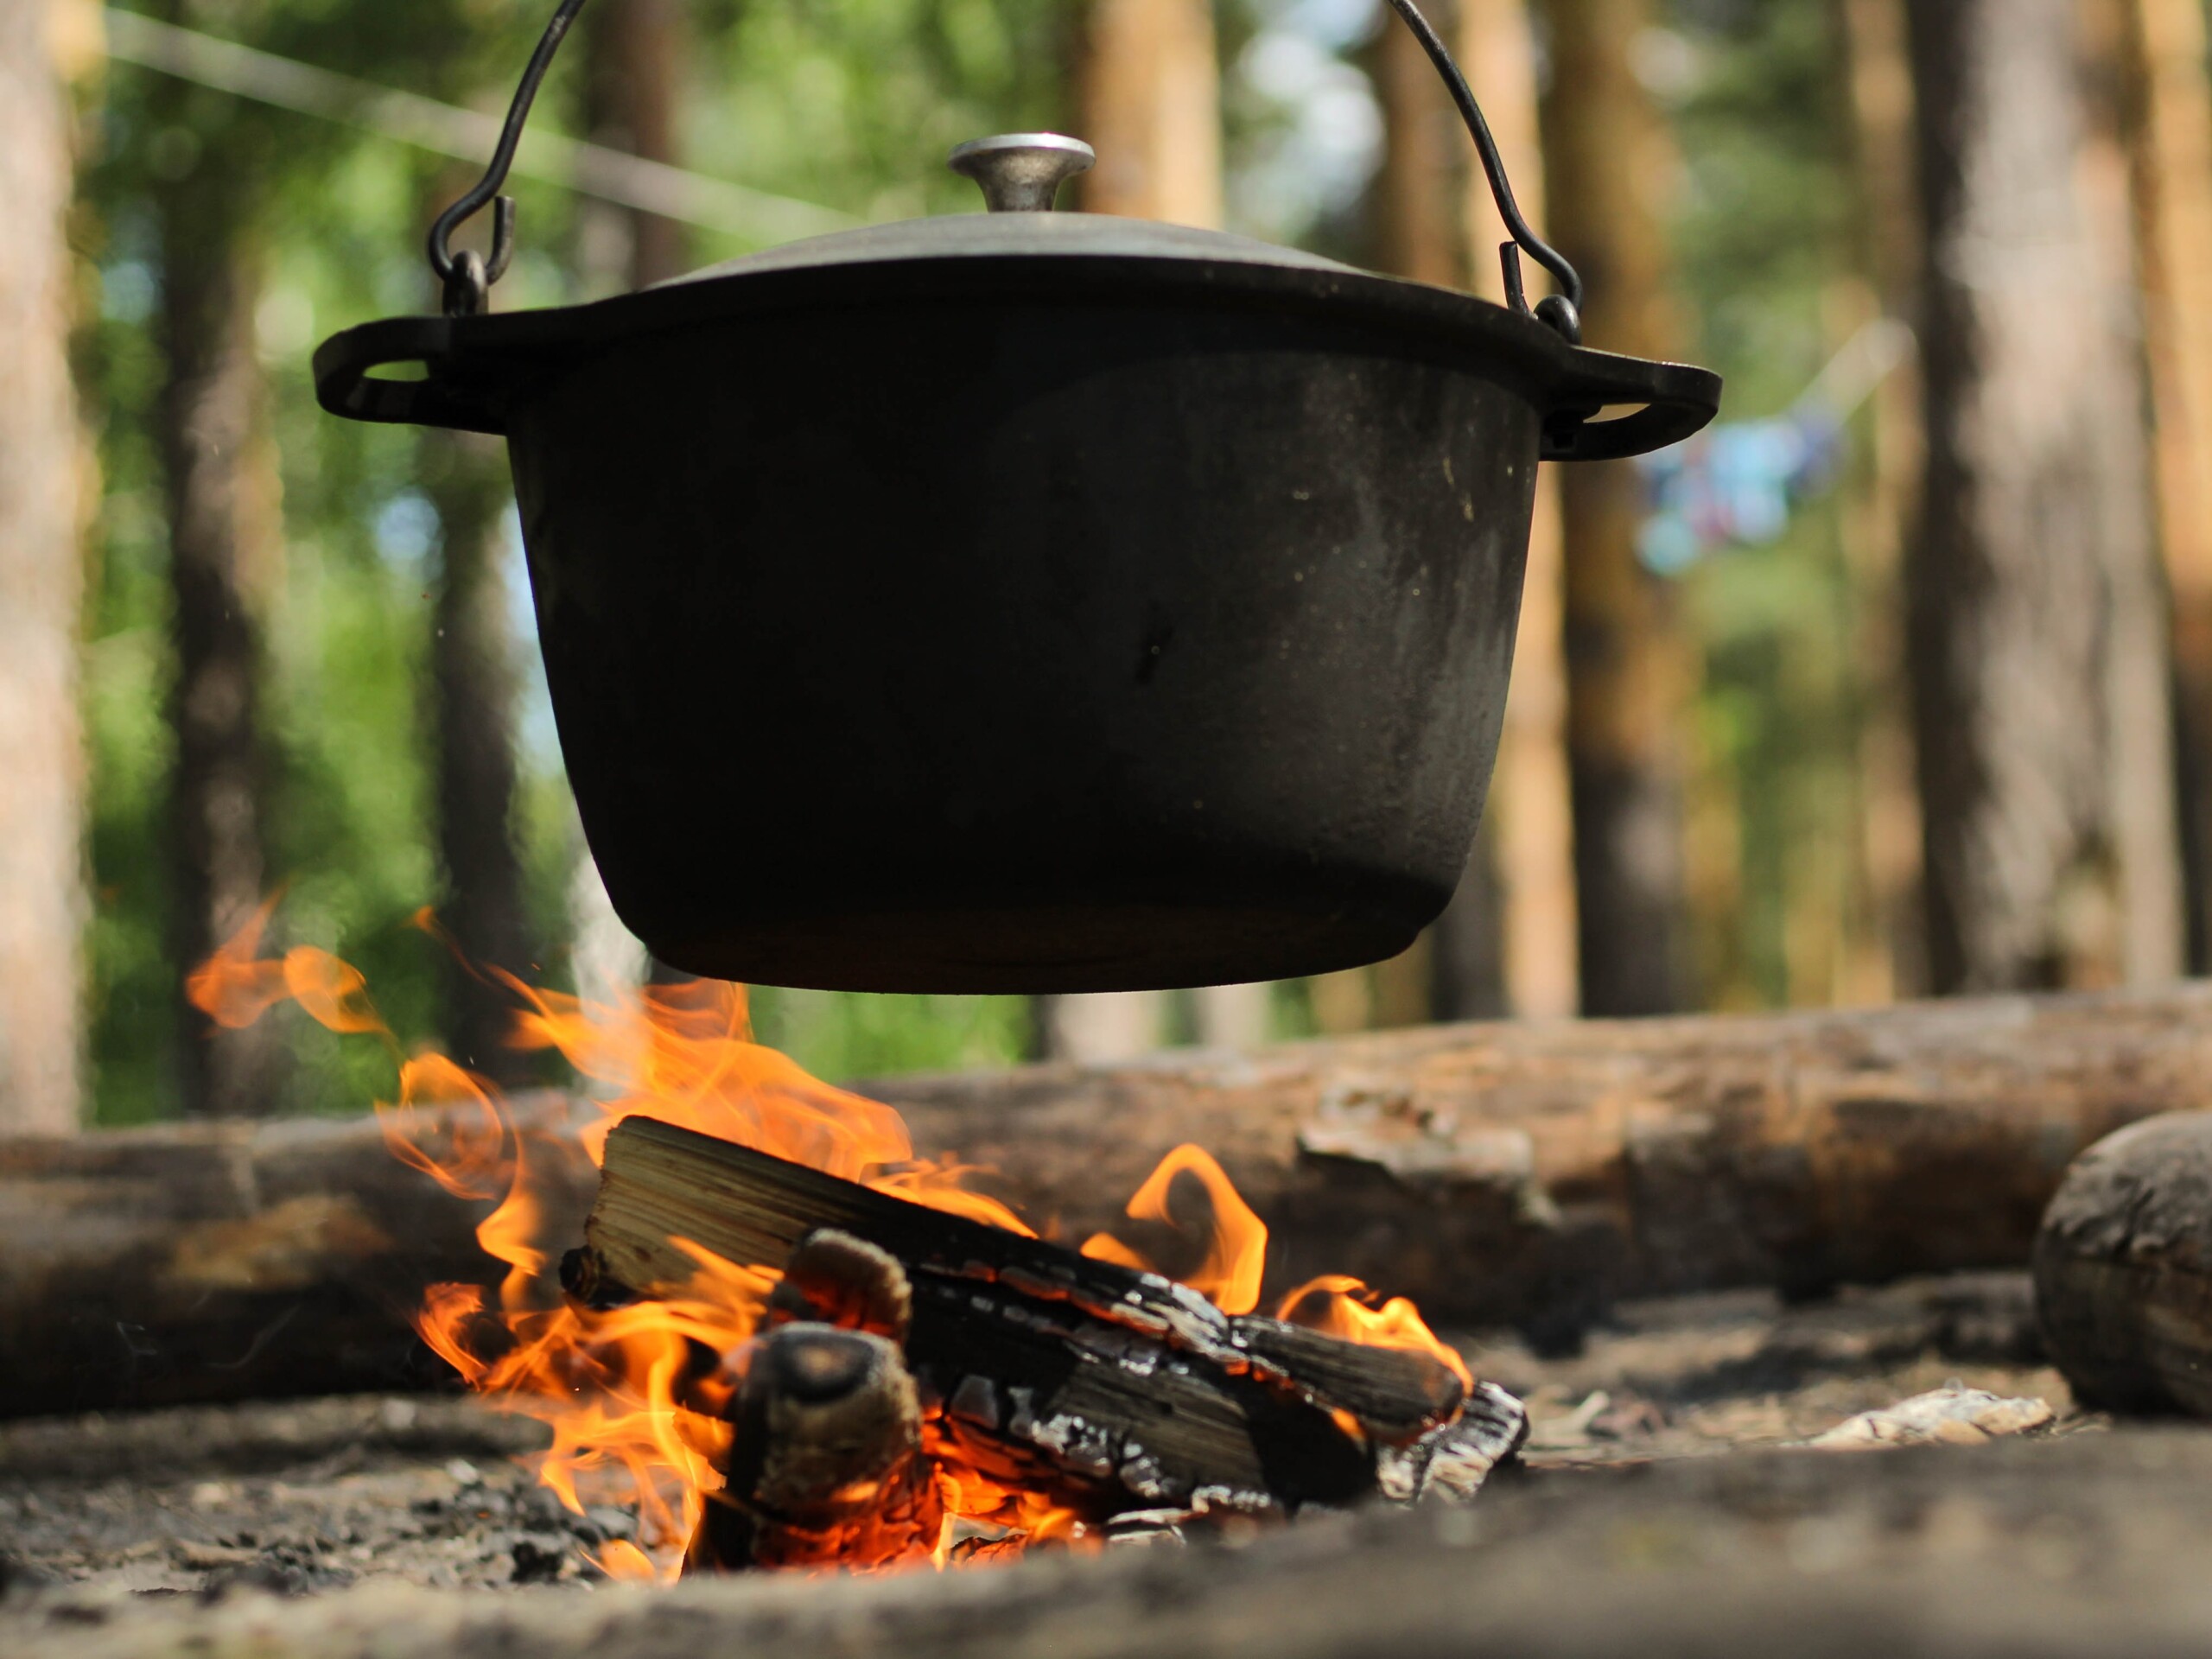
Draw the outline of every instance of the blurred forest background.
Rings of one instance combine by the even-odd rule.
[[[1540,505],[1512,709],[1481,846],[1453,908],[1407,958],[1326,980],[1187,994],[1040,1001],[756,993],[759,1033],[830,1077],[1464,1018],[1865,1003],[1934,992],[2154,981],[2205,966],[2212,893],[2212,141],[2202,0],[1433,0],[1491,116],[1530,213],[1587,273],[1592,344],[1708,363],[1729,378],[1724,428],[1652,465],[1554,471]],[[0,1125],[51,1128],[190,1114],[359,1109],[377,1064],[313,1033],[210,1034],[181,997],[181,975],[282,887],[278,932],[359,963],[393,1027],[511,1081],[536,1062],[499,1046],[505,1007],[418,925],[425,906],[471,957],[599,995],[648,975],[584,856],[536,660],[526,581],[498,446],[322,417],[308,384],[315,342],[359,320],[436,308],[421,239],[434,211],[474,178],[549,0],[0,0]],[[1222,226],[1427,281],[1496,292],[1498,227],[1465,137],[1419,49],[1375,0],[594,0],[540,102],[518,179],[522,250],[499,307],[569,303],[821,229],[978,206],[942,157],[972,136],[1051,126],[1099,148],[1080,206]]]

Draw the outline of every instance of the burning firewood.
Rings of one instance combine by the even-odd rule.
[[[730,1415],[734,1432],[725,1490],[713,1496],[690,1546],[686,1566],[695,1569],[835,1565],[865,1568],[931,1552],[942,1529],[943,1505],[921,1451],[922,1415],[914,1384],[895,1343],[882,1337],[804,1321],[779,1326],[752,1347]]]
[[[1519,1404],[1491,1384],[1466,1385],[1440,1357],[1403,1348],[1367,1346],[1275,1319],[1226,1314],[1186,1287],[650,1119],[631,1118],[608,1137],[601,1196],[563,1275],[572,1294],[597,1306],[681,1294],[702,1249],[735,1262],[790,1262],[770,1313],[775,1324],[751,1356],[731,1413],[737,1429],[724,1501],[711,1505],[695,1565],[804,1559],[820,1536],[919,1524],[905,1454],[902,1378],[911,1375],[923,1453],[1023,1494],[1049,1513],[1096,1527],[1125,1513],[1289,1515],[1309,1504],[1341,1505],[1368,1497],[1470,1496],[1526,1432]],[[778,1439],[823,1435],[835,1446],[819,1455]],[[861,1491],[890,1517],[858,1516],[849,1500]],[[770,1471],[817,1471],[797,1488]]]
[[[769,1306],[770,1330],[736,1360],[744,1369],[727,1414],[734,1432],[722,1491],[712,1496],[688,1551],[686,1567],[693,1570],[833,1564],[863,1569],[931,1551],[942,1529],[943,1507],[923,1452],[921,1403],[899,1346],[908,1329],[912,1295],[904,1271],[890,1255],[848,1235],[823,1230],[794,1249]]]

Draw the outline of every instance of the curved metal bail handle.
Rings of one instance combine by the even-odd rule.
[[[1445,83],[1477,147],[1496,206],[1513,238],[1500,249],[1507,297],[1514,311],[1541,320],[1573,345],[1580,345],[1583,283],[1572,264],[1548,244],[1531,227],[1517,205],[1499,149],[1469,85],[1442,39],[1410,0],[1389,0],[1389,3],[1418,40]],[[1525,293],[1519,256],[1523,250],[1556,279],[1563,292],[1547,298],[1531,311]]]
[[[485,310],[490,287],[506,273],[514,252],[516,207],[512,198],[500,194],[537,93],[568,30],[587,0],[561,0],[531,57],[509,109],[494,154],[481,180],[442,213],[429,232],[429,260],[444,288],[444,310],[448,315],[474,315]],[[449,246],[452,233],[488,203],[495,203],[492,250],[488,261],[471,250],[454,255]]]

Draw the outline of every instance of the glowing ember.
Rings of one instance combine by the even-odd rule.
[[[1027,1235],[1032,1231],[1006,1205],[963,1185],[971,1168],[916,1158],[905,1124],[892,1108],[817,1081],[788,1058],[752,1040],[743,987],[706,982],[648,988],[611,1002],[588,1001],[499,976],[517,998],[515,1046],[553,1050],[606,1091],[597,1120],[566,1137],[518,1129],[496,1088],[438,1052],[406,1053],[376,1010],[360,973],[328,952],[299,946],[276,958],[259,955],[274,899],[187,981],[189,999],[221,1027],[244,1027],[288,1000],[333,1032],[380,1039],[397,1068],[396,1099],[376,1103],[386,1140],[396,1155],[463,1199],[499,1201],[476,1230],[480,1246],[506,1270],[492,1297],[474,1285],[431,1285],[415,1320],[423,1339],[488,1402],[545,1421],[553,1442],[537,1461],[538,1478],[574,1510],[591,1502],[625,1502],[638,1512],[642,1545],[610,1543],[596,1564],[614,1579],[673,1579],[727,1465],[733,1432],[723,1416],[780,1273],[765,1266],[734,1263],[680,1240],[696,1269],[679,1294],[602,1311],[576,1305],[560,1292],[557,1255],[531,1170],[581,1156],[601,1162],[607,1134],[624,1117],[645,1116],[768,1153],[907,1199]],[[990,1560],[1039,1542],[1084,1543],[1084,1525],[944,1416],[926,1422],[921,1451],[945,1522],[935,1541],[903,1540],[868,1558],[874,1565]],[[1184,1145],[1166,1156],[1127,1208],[1140,1236],[1173,1236],[1192,1266],[1177,1276],[1233,1314],[1258,1305],[1268,1231],[1209,1154]],[[1416,1349],[1444,1359],[1465,1381],[1467,1370],[1402,1299],[1379,1304],[1357,1281],[1330,1276],[1293,1292],[1280,1316],[1370,1345]],[[1140,1248],[1102,1232],[1083,1246],[1094,1257],[1157,1271]],[[1203,1219],[1188,1217],[1192,1193],[1204,1198]]]

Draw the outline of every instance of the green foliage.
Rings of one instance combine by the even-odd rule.
[[[1007,1062],[1025,1053],[1031,1042],[1031,1016],[1027,998],[939,995],[876,995],[755,988],[750,1001],[757,1039],[784,1051],[818,1076],[835,1080],[882,1077],[906,1071],[963,1069]]]

